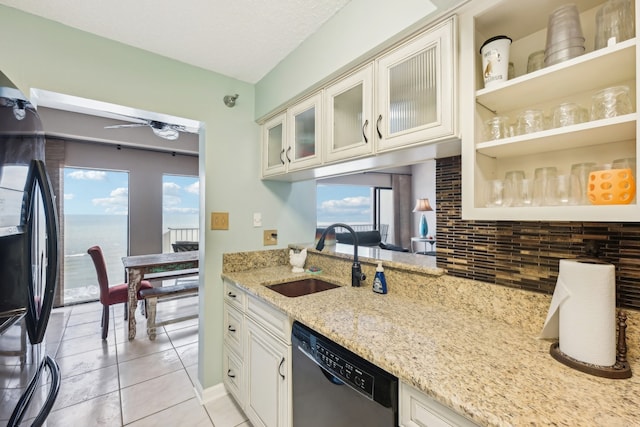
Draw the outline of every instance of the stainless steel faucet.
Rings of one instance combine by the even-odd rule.
[[[325,239],[328,232],[332,229],[336,227],[341,227],[346,229],[353,235],[354,256],[352,268],[352,287],[361,287],[361,282],[365,280],[366,276],[362,273],[361,266],[358,260],[358,247],[359,241],[356,232],[349,225],[342,223],[334,223],[326,228],[323,232],[316,246],[316,250],[320,251],[324,248],[325,244]]]

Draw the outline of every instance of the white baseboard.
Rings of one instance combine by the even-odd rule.
[[[202,389],[200,382],[198,382],[194,388],[195,394],[199,401],[199,403],[203,405],[207,403],[215,400],[228,394],[225,387],[223,383],[219,383],[206,389]]]

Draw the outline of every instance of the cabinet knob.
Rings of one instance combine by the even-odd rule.
[[[236,296],[237,295],[233,294],[230,290],[227,295],[231,298],[236,298]]]
[[[382,115],[379,115],[379,116],[376,123],[376,129],[379,139],[381,139],[383,138],[382,134],[380,130],[380,124],[382,119]]]
[[[235,378],[235,374],[232,373],[231,369],[229,369],[227,373],[228,377],[233,378]]]
[[[228,325],[228,331],[231,332],[236,332],[236,330],[232,325]]]

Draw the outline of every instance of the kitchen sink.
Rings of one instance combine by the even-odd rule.
[[[288,297],[297,297],[311,294],[339,287],[338,285],[314,278],[308,278],[279,284],[269,285],[266,287]]]

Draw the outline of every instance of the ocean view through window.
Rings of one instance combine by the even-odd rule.
[[[195,243],[199,242],[199,180],[197,176],[186,176],[165,174],[163,177],[163,252],[172,252],[172,245],[179,241]]]
[[[318,184],[316,188],[317,210],[317,228],[322,228],[337,222],[345,223],[360,231],[376,229],[381,231],[382,242],[392,241],[392,228],[388,225],[393,223],[392,189],[366,185],[326,184]]]
[[[120,283],[124,280],[121,258],[127,255],[128,229],[128,188],[129,172],[71,168],[64,168],[64,216],[60,219],[64,221],[64,305],[99,299],[99,289],[95,269],[87,252],[88,248],[98,243],[102,248],[107,266],[109,283]]]

